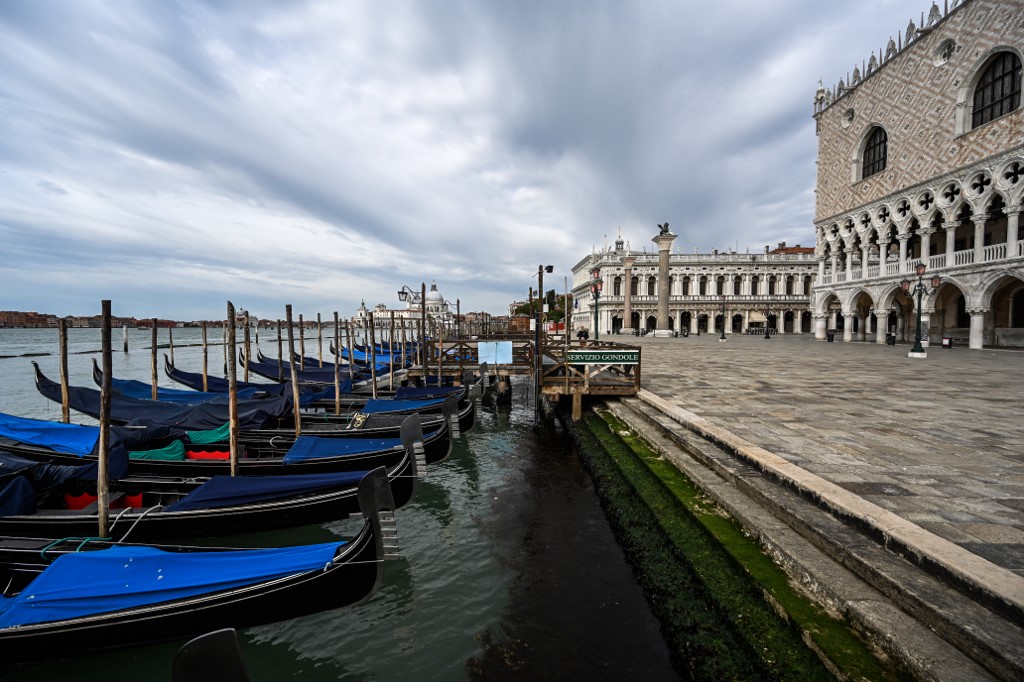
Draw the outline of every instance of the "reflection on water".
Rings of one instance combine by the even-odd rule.
[[[239,639],[253,680],[396,680],[675,679],[658,628],[608,528],[589,481],[565,434],[554,426],[535,427],[524,387],[518,386],[512,406],[480,407],[476,427],[456,441],[450,459],[430,467],[415,500],[397,514],[402,559],[386,563],[382,589],[365,604],[245,630]],[[0,680],[108,680],[112,677],[166,681],[178,642],[16,667],[0,667]],[[0,393],[0,412],[59,420],[60,408],[37,395],[27,358],[0,358],[0,375],[6,378]],[[114,352],[114,377],[150,381],[149,331],[131,331],[130,354]],[[352,529],[352,519],[319,527],[245,536],[245,544],[319,542]],[[0,356],[41,344],[56,350],[56,330],[0,330]],[[91,355],[82,354],[69,359],[71,384],[91,386]],[[199,347],[176,347],[174,360],[183,370],[200,371],[202,355]],[[99,330],[71,330],[72,348],[98,347]],[[175,331],[175,344],[198,341],[199,329]],[[38,358],[45,373],[57,379],[57,357]],[[276,357],[276,340],[264,350]],[[161,375],[160,386],[173,384]]]

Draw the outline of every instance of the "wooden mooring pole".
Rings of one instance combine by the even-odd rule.
[[[202,336],[202,350],[203,354],[202,361],[202,382],[203,392],[208,392],[209,388],[208,383],[208,346],[207,323],[204,319],[201,324]]]
[[[112,369],[111,344],[111,300],[102,300],[101,305],[101,352],[103,375],[100,389],[99,442],[98,448],[97,495],[98,536],[102,538],[108,537],[109,503],[108,460],[109,456],[110,434],[111,379]]]
[[[157,386],[158,381],[157,366],[158,326],[157,328],[158,318],[152,318],[151,345],[151,379],[152,383],[151,392],[152,400],[156,401],[158,399]]]
[[[238,425],[237,364],[233,361],[229,365],[228,373],[229,391],[229,443],[230,475],[235,476],[237,472],[238,446]],[[235,308],[229,300],[227,306],[227,316],[229,328],[228,333],[228,351],[233,360],[236,354]]]
[[[288,331],[288,344],[290,373],[292,386],[293,406],[293,410],[295,426],[295,434],[297,438],[301,433],[301,426],[299,396],[299,388],[295,358],[294,339],[292,319],[292,308],[289,303],[286,307],[286,323]],[[301,314],[300,316],[300,337],[301,335]]]
[[[67,320],[61,317],[58,322],[59,340],[59,355],[62,404],[62,419],[63,423],[70,423],[69,396],[68,357],[67,324]]]

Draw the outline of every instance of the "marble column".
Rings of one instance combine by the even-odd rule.
[[[855,316],[857,321],[857,341],[866,341],[867,328],[866,325],[868,318],[867,316]]]
[[[969,349],[982,349],[984,344],[984,325],[985,317],[990,308],[974,307],[967,310],[970,316]]]
[[[655,336],[672,336],[669,327],[669,258],[671,246],[677,235],[670,232],[664,232],[651,239],[658,247],[659,253],[658,298],[658,309]]]
[[[884,345],[886,340],[886,336],[888,323],[888,314],[876,309],[874,311],[876,317],[875,334],[876,343]]]
[[[946,247],[945,251],[946,257],[946,267],[952,267],[955,263],[955,241],[956,231],[962,222],[959,221],[946,221],[941,225],[946,231]]]
[[[632,268],[635,262],[635,257],[630,255],[624,257],[622,261],[625,273],[624,310],[624,316],[622,334],[633,334],[632,321],[632,309],[631,305],[632,291]]]
[[[974,238],[973,261],[976,265],[984,262],[984,238],[985,226],[990,217],[987,213],[979,213],[971,216],[974,223]]]
[[[861,271],[861,279],[868,279],[869,257],[870,244],[864,244],[861,249],[862,264]]]
[[[851,342],[853,339],[853,331],[855,316],[851,313],[849,314],[844,314],[844,319],[843,342]]]
[[[921,239],[921,261],[925,263],[929,268],[930,246],[930,239],[935,230],[930,227],[923,227],[919,232]]]
[[[899,273],[903,273],[910,272],[907,263],[908,246],[909,236],[907,235],[898,235],[899,247]]]
[[[817,260],[818,260],[818,280],[822,282],[825,274],[825,256],[819,256]]]
[[[1019,226],[1019,217],[1022,209],[1020,204],[1006,207],[1004,211],[1007,217],[1007,241],[1006,258],[1015,258],[1018,252]]]

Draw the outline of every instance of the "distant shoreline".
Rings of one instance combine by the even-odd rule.
[[[30,352],[28,353],[5,355],[0,355],[0,359],[4,359],[32,357],[44,357],[58,355],[54,352]],[[69,351],[69,355],[90,354],[97,354],[102,352],[102,348],[93,350],[75,351]],[[180,344],[175,344],[175,348],[194,347],[201,347],[203,343],[184,343]],[[170,344],[157,344],[157,349],[170,349]],[[224,342],[209,342],[206,346],[222,346]],[[152,350],[152,346],[147,347],[143,347],[142,350]],[[124,351],[115,351],[119,353]]]

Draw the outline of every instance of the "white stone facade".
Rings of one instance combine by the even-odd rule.
[[[756,254],[727,252],[704,254],[670,253],[668,268],[668,328],[674,332],[696,333],[721,333],[723,303],[725,307],[725,335],[750,333],[795,334],[812,332],[811,293],[817,265],[812,249],[788,248],[781,244],[775,251]],[[591,271],[598,268],[604,288],[597,300],[597,330],[599,338],[639,329],[650,332],[656,331],[658,318],[659,254],[639,252],[625,248],[621,239],[612,248],[589,255],[573,267],[573,297],[572,330],[586,329],[594,339],[595,300],[591,293]],[[630,303],[632,321],[625,320],[626,270],[628,259],[633,259],[629,275],[633,291]]]
[[[1024,179],[1024,110],[1020,104],[1021,63],[1024,53],[1024,0],[958,0],[944,13],[935,4],[920,27],[911,22],[904,34],[868,62],[863,77],[858,69],[831,90],[819,89],[813,109],[819,138],[815,225],[818,268],[813,300],[816,337],[825,338],[828,329],[841,330],[842,340],[885,343],[887,332],[909,342],[916,332],[916,298],[902,290],[902,279],[917,284],[916,265],[926,266],[925,280],[937,274],[942,284],[924,295],[920,311],[922,337],[936,343],[940,337],[977,349],[986,346],[1024,346],[1024,247],[1019,228]],[[884,138],[880,167],[870,165],[872,143]],[[992,91],[1003,104],[990,118],[985,111]],[[995,73],[1001,73],[998,90],[986,90]],[[1001,72],[994,67],[1001,64],[1016,65]]]

